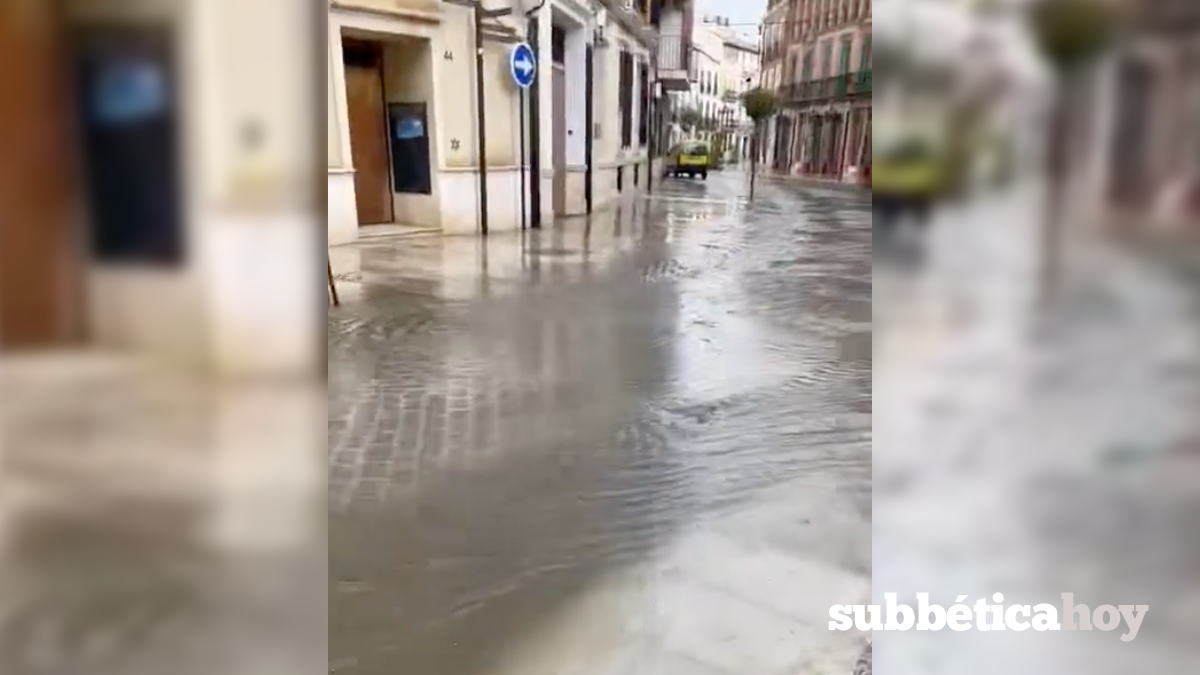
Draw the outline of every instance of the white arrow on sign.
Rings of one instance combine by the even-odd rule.
[[[514,63],[515,69],[523,75],[528,75],[534,70],[534,63],[525,55],[523,54],[518,56]]]

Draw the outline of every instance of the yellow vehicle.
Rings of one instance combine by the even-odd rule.
[[[711,148],[707,142],[699,141],[688,141],[678,145],[671,150],[668,174],[677,177],[684,175],[691,177],[699,176],[706,181],[711,162]]]

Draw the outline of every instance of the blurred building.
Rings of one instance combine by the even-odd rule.
[[[231,374],[315,370],[321,352],[314,328],[319,311],[312,268],[320,253],[314,233],[319,153],[310,141],[316,128],[311,73],[297,64],[312,63],[313,43],[296,37],[313,34],[319,14],[297,11],[293,0],[260,0],[249,4],[224,0],[69,0],[62,2],[21,2],[0,4],[0,66],[5,93],[0,109],[0,340],[6,353],[110,349],[157,357],[197,370]]]
[[[770,164],[775,171],[822,177],[835,180],[851,180],[870,166],[872,81],[871,8],[870,0],[781,0],[768,10],[783,18],[775,31],[776,41],[763,67],[779,75],[772,83],[780,101],[782,112],[777,116],[771,136]]]
[[[690,88],[686,91],[669,93],[674,120],[671,135],[672,144],[690,136],[712,142],[726,158],[736,158],[744,154],[748,138],[747,120],[739,96],[751,87],[757,78],[758,51],[756,45],[736,32],[724,17],[705,17],[697,19],[691,33]]]
[[[791,0],[768,0],[761,30],[761,47],[758,86],[776,92],[783,86],[785,79],[784,67],[786,54],[791,40],[790,30]],[[780,118],[776,117],[759,123],[761,127],[758,131],[759,145],[757,152],[760,164],[772,165],[775,161],[776,137]]]
[[[669,92],[675,121],[672,141],[677,142],[685,137],[712,141],[719,132],[718,124],[725,107],[721,80],[724,50],[722,39],[713,26],[707,24],[709,20],[697,18],[691,32],[691,53],[689,61],[689,88],[685,91]]]
[[[724,26],[717,28],[723,40],[722,79],[723,98],[726,104],[724,115],[721,121],[722,128],[729,138],[728,146],[733,159],[739,159],[746,156],[749,151],[749,134],[751,130],[751,122],[741,101],[741,96],[758,84],[760,58],[757,44],[731,29],[726,19]]]
[[[1100,114],[1092,117],[1096,142],[1087,144],[1096,187],[1111,211],[1140,220],[1150,217],[1162,221],[1200,223],[1200,2],[1172,0],[1141,0],[1130,3],[1134,13],[1132,39],[1103,67],[1098,90]]]
[[[485,4],[489,10],[509,8],[512,14],[483,20],[484,97],[477,101],[475,70],[475,15],[470,1],[400,0],[383,5],[375,0],[331,0],[329,16],[329,242],[335,244],[355,241],[361,229],[381,225],[414,226],[458,235],[480,230],[480,119],[485,125],[488,230],[515,230],[532,221],[535,210],[542,220],[587,213],[608,204],[621,193],[644,188],[648,172],[655,51],[659,81],[667,88],[687,86],[690,0],[514,0]],[[524,40],[538,50],[537,81],[524,95],[512,80],[509,56],[514,45]]]

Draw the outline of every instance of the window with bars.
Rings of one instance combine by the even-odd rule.
[[[633,79],[634,75],[632,54],[627,51],[621,50],[619,57],[619,72],[618,79],[621,134],[621,148],[628,148],[632,146]]]

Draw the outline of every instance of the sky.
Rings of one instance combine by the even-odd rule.
[[[702,17],[708,15],[717,15],[729,17],[731,24],[752,24],[754,25],[736,26],[739,31],[752,35],[757,35],[757,25],[762,19],[766,5],[766,0],[697,0],[697,16]]]

